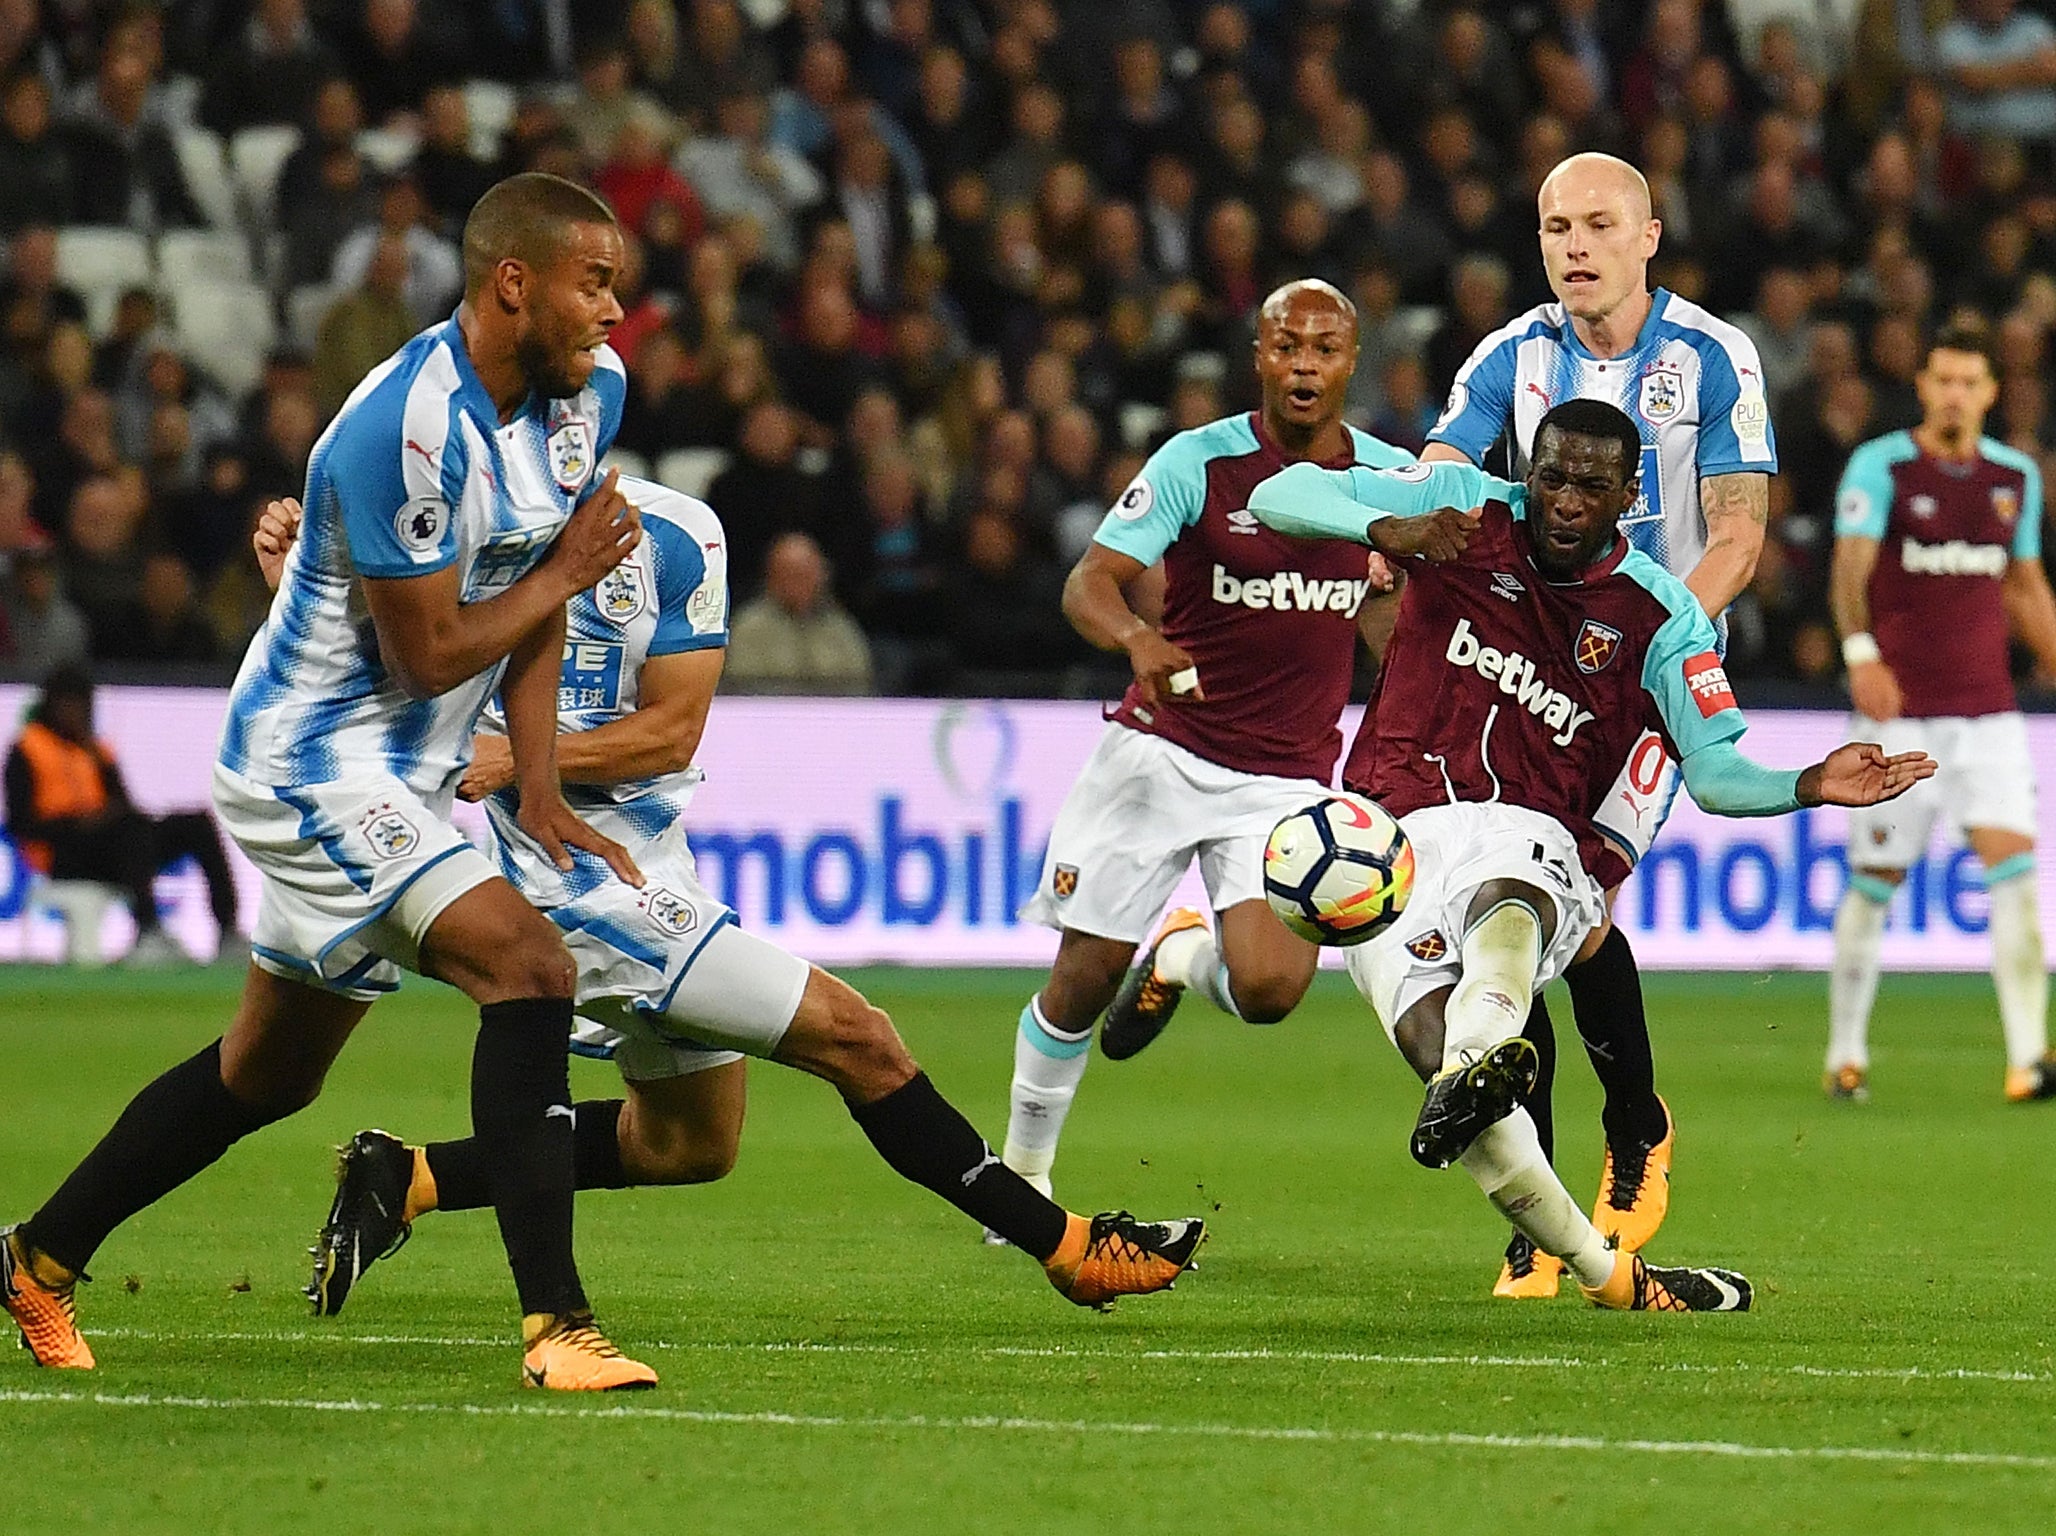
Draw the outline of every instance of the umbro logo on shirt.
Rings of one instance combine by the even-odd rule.
[[[1505,572],[1493,572],[1491,577],[1492,585],[1490,589],[1493,594],[1513,603],[1517,603],[1526,590],[1523,584],[1513,574]]]
[[[1261,524],[1255,514],[1245,508],[1232,511],[1226,514],[1226,519],[1229,525],[1229,532],[1234,534],[1255,535],[1261,531]]]

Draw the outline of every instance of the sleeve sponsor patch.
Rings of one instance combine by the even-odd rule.
[[[1682,666],[1685,683],[1702,716],[1711,719],[1723,710],[1737,707],[1737,702],[1720,657],[1714,651],[1706,651],[1686,659]]]
[[[1146,478],[1138,476],[1119,497],[1112,510],[1115,516],[1126,521],[1138,521],[1149,513],[1155,502],[1155,491]]]
[[[1868,491],[1858,486],[1849,486],[1842,490],[1837,503],[1835,529],[1838,534],[1865,534],[1869,532],[1873,513],[1873,498]]]
[[[1753,460],[1770,459],[1769,437],[1770,419],[1765,399],[1760,391],[1751,389],[1744,392],[1731,411],[1731,420],[1743,457]]]

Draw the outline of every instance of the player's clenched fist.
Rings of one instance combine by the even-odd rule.
[[[1127,642],[1126,649],[1146,707],[1153,708],[1165,702],[1204,698],[1192,656],[1186,650],[1170,641],[1153,627],[1141,625]]]
[[[1830,804],[1853,807],[1869,806],[1893,799],[1936,772],[1937,763],[1924,752],[1915,751],[1889,755],[1874,743],[1850,743],[1833,750],[1823,762],[1801,771],[1796,795],[1802,805]]]
[[[281,583],[285,561],[300,529],[303,514],[301,503],[296,499],[288,497],[268,502],[261,512],[252,536],[253,547],[263,579],[269,589],[276,591]]]
[[[1446,508],[1426,516],[1381,518],[1371,523],[1367,531],[1367,539],[1376,551],[1395,558],[1418,557],[1433,563],[1448,562],[1460,555],[1481,523],[1482,512]]]
[[[618,489],[619,470],[610,468],[602,482],[573,512],[552,546],[550,558],[564,569],[575,590],[593,585],[632,553],[641,537],[639,512]]]

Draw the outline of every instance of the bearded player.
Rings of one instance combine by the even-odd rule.
[[[721,1178],[734,1164],[744,1116],[746,1056],[775,1061],[829,1081],[884,1161],[1037,1259],[1058,1291],[1083,1306],[1167,1288],[1190,1263],[1205,1233],[1199,1219],[1146,1224],[1118,1211],[1089,1219],[1066,1212],[1005,1167],[914,1061],[888,1017],[840,979],[743,930],[699,882],[683,821],[702,774],[692,765],[726,656],[728,600],[725,533],[710,507],[653,482],[624,477],[618,488],[640,513],[644,540],[615,570],[570,600],[560,674],[557,754],[568,800],[635,851],[645,884],[631,888],[590,858],[562,871],[522,829],[512,750],[497,714],[477,740],[457,793],[486,805],[492,852],[504,876],[556,926],[577,967],[574,1050],[616,1062],[624,1094],[570,1105],[574,1184],[581,1190],[697,1183]],[[396,1249],[427,1212],[477,1209],[488,1203],[491,1149],[477,1136],[413,1147],[380,1130],[363,1130],[341,1149],[335,1198],[315,1246],[309,1296],[318,1314],[336,1315],[367,1268]],[[268,505],[254,537],[260,563],[275,582],[301,523],[297,502]]]
[[[1830,590],[1856,712],[1853,729],[1899,749],[1924,748],[1942,764],[1936,783],[1888,811],[1857,812],[1849,829],[1850,878],[1836,915],[1825,1087],[1832,1098],[1868,1097],[1868,1022],[1877,989],[1885,911],[1909,864],[1923,856],[1937,811],[1946,811],[1982,864],[1989,894],[1993,976],[2007,1060],[2003,1095],[2013,1103],[2056,1097],[2056,1060],[2049,1056],[2046,1020],[2048,988],[2036,895],[2034,772],[2008,666],[2009,623],[2031,646],[2045,674],[2056,674],[2056,602],[2041,562],[2042,485],[2034,459],[1980,435],[1998,389],[1982,333],[1953,327],[1936,335],[1916,382],[1924,418],[1918,426],[1858,445],[1848,461],[1839,492]]]
[[[1516,475],[1528,460],[1539,420],[1554,405],[1575,397],[1608,400],[1630,416],[1639,434],[1637,502],[1620,521],[1629,541],[1684,582],[1725,639],[1721,616],[1752,578],[1768,518],[1768,478],[1777,465],[1758,355],[1744,332],[1647,281],[1661,235],[1646,181],[1632,165],[1609,155],[1584,153],[1559,163],[1538,193],[1539,245],[1555,301],[1529,310],[1486,338],[1461,368],[1422,459],[1482,462],[1496,440],[1506,439]],[[1629,1248],[1648,1241],[1666,1215],[1673,1136],[1668,1106],[1657,1096],[1639,975],[1627,937],[1616,928],[1593,954],[1566,974],[1578,1027],[1605,1093],[1606,1157],[1594,1219]],[[1494,1292],[1511,1298],[1554,1295],[1558,1274],[1514,1238]],[[1533,1107],[1547,1148],[1554,1140],[1549,1103],[1555,1056],[1553,1028],[1538,997],[1529,1024],[1543,1067]],[[1660,791],[1637,833],[1638,851],[1647,851],[1678,790],[1676,765],[1664,761]]]
[[[1619,831],[1657,790],[1645,738],[1652,732],[1697,803],[1714,814],[1764,817],[1820,804],[1871,805],[1899,794],[1935,770],[1926,756],[1849,744],[1800,772],[1762,768],[1735,748],[1745,727],[1716,652],[1714,628],[1687,587],[1622,536],[1619,521],[1636,499],[1640,436],[1627,415],[1601,401],[1570,400],[1541,418],[1525,487],[1456,464],[1335,473],[1298,465],[1256,489],[1250,507],[1267,525],[1298,536],[1370,540],[1385,520],[1484,503],[1455,562],[1412,562],[1378,684],[1343,771],[1343,782],[1396,814],[1416,853],[1415,891],[1392,929],[1349,953],[1350,975],[1429,1088],[1412,1139],[1413,1156],[1431,1168],[1459,1161],[1527,1240],[1568,1267],[1590,1300],[1603,1307],[1682,1311],[1747,1309],[1749,1283],[1729,1271],[1654,1268],[1593,1225],[1555,1176],[1523,1100],[1533,1087],[1538,1055],[1519,1032],[1530,1001],[1547,981],[1606,942],[1610,927],[1603,894],[1628,874],[1636,849]]]
[[[1294,542],[1265,530],[1245,508],[1249,490],[1289,464],[1394,466],[1411,456],[1347,426],[1341,415],[1359,344],[1354,305],[1328,283],[1308,279],[1278,288],[1261,306],[1254,354],[1262,408],[1177,434],[1158,450],[1116,503],[1066,582],[1063,609],[1076,630],[1100,649],[1126,652],[1135,677],[1056,819],[1039,887],[1023,913],[1062,932],[1051,975],[1020,1013],[1005,1163],[1046,1189],[1062,1126],[1084,1071],[1095,1022],[1109,1006],[1102,1048],[1118,1060],[1148,1043],[1187,988],[1250,1023],[1276,1022],[1298,1003],[1316,970],[1317,948],[1286,931],[1262,899],[1261,854],[1271,826],[1329,782],[1341,743],[1337,726],[1352,676],[1359,620],[1374,574],[1360,544]],[[1196,857],[1217,919],[1212,933],[1199,913],[1183,908],[1167,917],[1124,987],[1123,979],[1171,893]],[[1164,574],[1162,625],[1144,619],[1130,600],[1142,576],[1161,560]],[[1416,534],[1400,531],[1391,548],[1405,552]]]

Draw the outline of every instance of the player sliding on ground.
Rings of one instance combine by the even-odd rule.
[[[912,1060],[889,1018],[843,981],[744,931],[698,881],[682,818],[701,776],[692,764],[726,654],[728,601],[724,534],[706,504],[646,481],[623,479],[620,487],[642,513],[643,543],[621,566],[571,601],[561,675],[558,756],[567,796],[584,817],[632,849],[646,882],[637,890],[587,856],[565,873],[523,833],[507,738],[480,735],[458,793],[485,803],[498,867],[560,930],[577,966],[575,1050],[613,1058],[624,1079],[625,1097],[576,1103],[571,1126],[578,1189],[697,1183],[721,1178],[733,1167],[744,1114],[746,1054],[797,1068],[831,1082],[885,1162],[1039,1260],[1057,1291],[1084,1306],[1167,1288],[1192,1261],[1205,1232],[1200,1219],[1141,1222],[1120,1211],[1087,1218],[1065,1212],[1004,1165]],[[337,1194],[316,1244],[309,1296],[319,1313],[336,1314],[365,1268],[397,1247],[423,1213],[487,1205],[491,1154],[477,1136],[412,1148],[382,1131],[362,1131],[342,1149]],[[294,538],[299,508],[289,501],[268,506],[255,538],[260,562],[273,572]]]
[[[1658,1310],[1744,1310],[1749,1283],[1726,1270],[1653,1268],[1600,1233],[1556,1178],[1521,1099],[1533,1088],[1538,1055],[1520,1033],[1533,995],[1611,931],[1603,892],[1627,873],[1629,852],[1604,826],[1646,809],[1661,777],[1640,739],[1653,728],[1697,803],[1715,814],[1761,817],[1828,803],[1862,807],[1893,798],[1935,771],[1930,758],[1853,743],[1796,773],[1757,766],[1735,748],[1745,726],[1715,651],[1713,626],[1684,584],[1619,536],[1618,521],[1635,499],[1640,437],[1628,417],[1604,401],[1574,400],[1554,407],[1539,422],[1526,486],[1514,486],[1467,465],[1435,464],[1381,472],[1294,466],[1255,488],[1249,506],[1269,526],[1296,536],[1369,540],[1384,519],[1406,517],[1434,530],[1423,552],[1457,557],[1445,564],[1413,560],[1377,689],[1344,768],[1344,783],[1397,815],[1416,852],[1415,892],[1394,927],[1348,954],[1350,975],[1428,1088],[1412,1140],[1415,1159],[1436,1168],[1459,1160],[1495,1206],[1542,1251],[1560,1259],[1598,1306]]]
[[[1101,1047],[1116,1060],[1143,1048],[1189,986],[1230,1014],[1259,1024],[1280,1020],[1300,1001],[1316,969],[1316,947],[1286,930],[1262,900],[1261,858],[1270,827],[1329,783],[1341,741],[1335,724],[1347,700],[1364,600],[1386,568],[1349,543],[1304,544],[1268,533],[1244,510],[1250,489],[1296,460],[1336,467],[1404,465],[1411,455],[1347,426],[1341,417],[1359,346],[1355,306],[1329,283],[1307,280],[1281,286],[1261,305],[1254,354],[1262,407],[1177,434],[1155,453],[1109,512],[1065,584],[1064,613],[1089,642],[1128,655],[1135,677],[1055,820],[1040,884],[1021,915],[1062,932],[1051,974],[1020,1014],[1004,1160],[1046,1191],[1062,1128],[1085,1070],[1095,1022],[1106,1012]],[[1211,934],[1200,912],[1178,908],[1151,934],[1169,896],[1196,859],[1217,921]],[[1164,574],[1161,625],[1144,618],[1143,583],[1159,561]]]

